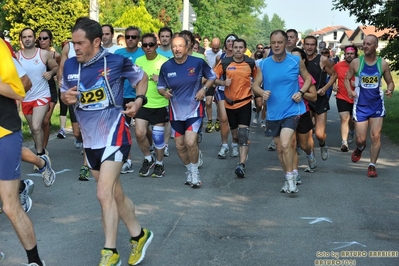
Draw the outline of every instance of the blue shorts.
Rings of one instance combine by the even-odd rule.
[[[177,137],[182,136],[184,135],[186,131],[192,131],[196,133],[198,133],[202,127],[202,123],[203,119],[202,117],[192,117],[194,118],[190,118],[185,121],[170,121],[171,126],[172,130],[172,136]]]
[[[218,86],[215,90],[214,99],[215,103],[219,103],[218,102],[226,99],[225,98],[224,90],[220,90]]]
[[[383,102],[379,102],[378,104],[372,105],[363,106],[355,105],[353,109],[353,119],[357,122],[361,122],[368,121],[369,118],[374,118],[385,117],[386,115],[386,111]]]
[[[89,168],[93,170],[99,171],[101,167],[101,164],[105,161],[110,161],[121,162],[125,161],[128,157],[128,156],[130,152],[131,145],[126,145],[128,146],[109,146],[104,148],[98,149],[85,148],[85,152]]]
[[[23,141],[22,132],[18,131],[0,138],[0,151],[2,151],[2,155],[0,159],[0,180],[15,180],[20,178],[21,171],[21,167],[22,145]]]

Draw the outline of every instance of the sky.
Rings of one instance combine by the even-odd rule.
[[[269,17],[270,20],[275,12],[279,17],[285,21],[286,29],[294,28],[298,31],[303,32],[309,29],[318,30],[330,26],[344,26],[354,30],[360,23],[355,22],[356,17],[350,17],[348,11],[343,11],[331,10],[333,6],[332,0],[306,0],[302,1],[294,0],[265,0],[267,7],[263,11],[262,17],[265,12]]]

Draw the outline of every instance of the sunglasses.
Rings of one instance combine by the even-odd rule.
[[[43,37],[38,37],[39,42],[40,41],[44,40],[48,40],[50,38],[47,36]]]
[[[138,38],[138,36],[136,35],[125,35],[125,39],[133,39],[134,40]]]
[[[329,52],[322,52],[323,55],[329,55],[331,53]]]
[[[157,44],[153,42],[149,42],[151,43],[143,43],[142,46],[143,47],[145,48],[150,47],[152,48],[153,47]]]
[[[263,49],[263,47],[257,47],[257,49]]]

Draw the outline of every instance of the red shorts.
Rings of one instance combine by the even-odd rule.
[[[26,115],[31,115],[33,112],[33,108],[41,106],[49,105],[49,103],[51,99],[51,97],[43,97],[30,102],[21,102],[22,110],[23,114]]]

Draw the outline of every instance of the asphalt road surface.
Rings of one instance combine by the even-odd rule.
[[[164,159],[166,173],[164,178],[139,177],[137,172],[141,166],[142,156],[135,141],[131,152],[136,173],[120,175],[125,192],[136,204],[136,213],[142,225],[154,232],[154,238],[141,265],[151,266],[170,265],[182,266],[201,265],[321,265],[331,263],[346,265],[399,265],[399,148],[383,136],[381,153],[377,164],[378,178],[367,178],[367,169],[369,158],[369,147],[365,151],[359,163],[352,163],[350,157],[354,144],[350,144],[350,152],[344,153],[340,151],[339,119],[335,106],[335,99],[331,99],[327,130],[330,158],[322,162],[317,144],[315,152],[319,167],[315,173],[307,173],[303,171],[307,165],[306,155],[301,154],[299,170],[302,180],[298,194],[284,194],[279,192],[284,182],[284,175],[279,164],[276,152],[267,150],[268,141],[258,123],[251,126],[249,158],[246,165],[246,178],[238,179],[234,173],[238,158],[217,159],[220,146],[220,133],[203,133],[203,141],[200,146],[204,156],[204,164],[200,172],[203,184],[200,189],[193,189],[185,185],[185,169],[177,155],[173,140],[169,141],[170,157]],[[77,180],[83,156],[74,147],[72,133],[65,139],[52,138],[48,148],[57,176],[56,182],[49,189],[44,186],[40,175],[33,173],[31,165],[24,163],[22,169],[22,178],[31,178],[35,183],[35,189],[32,195],[33,206],[29,214],[34,224],[40,254],[47,266],[79,265],[98,265],[104,241],[99,204],[96,198],[96,184],[94,180],[84,182]],[[6,215],[0,214],[0,249],[7,255],[1,265],[20,265],[28,260]],[[127,265],[129,249],[127,229],[120,222],[117,245],[123,265]]]

